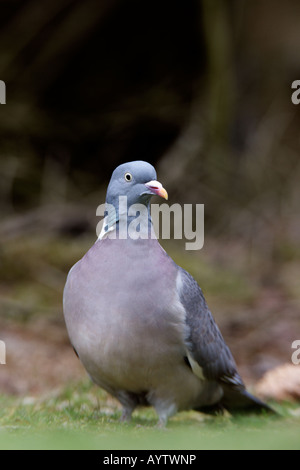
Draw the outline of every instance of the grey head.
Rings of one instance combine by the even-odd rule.
[[[122,164],[116,168],[112,174],[108,187],[106,197],[106,207],[105,232],[109,231],[111,228],[121,220],[123,216],[126,216],[127,224],[131,220],[130,209],[133,205],[140,204],[146,206],[150,220],[149,206],[151,197],[157,195],[167,199],[168,196],[166,191],[157,179],[156,171],[152,165],[144,161],[134,161]]]
[[[132,162],[124,163],[117,167],[112,174],[110,182],[107,191],[106,202],[113,205],[117,206],[119,196],[126,196],[128,201],[128,206],[138,203],[148,205],[150,200],[153,195],[158,195],[167,199],[167,194],[160,183],[157,180],[156,171],[152,165],[144,161],[134,161]]]

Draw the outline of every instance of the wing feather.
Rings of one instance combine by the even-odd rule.
[[[179,289],[179,298],[186,312],[186,321],[188,333],[187,342],[189,353],[202,369],[204,377],[209,380],[214,380],[244,388],[243,382],[237,371],[236,363],[208,307],[201,289],[193,277],[183,269],[179,268],[178,276],[180,276]]]

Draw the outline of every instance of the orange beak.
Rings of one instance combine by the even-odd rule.
[[[145,182],[145,187],[146,185],[148,189],[149,188],[152,193],[164,198],[164,199],[168,200],[168,194],[166,190],[165,190],[160,182],[154,180],[146,183]]]

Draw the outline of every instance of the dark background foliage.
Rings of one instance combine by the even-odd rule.
[[[290,345],[299,328],[300,223],[299,219],[300,173],[299,146],[300,109],[291,102],[291,83],[300,77],[300,40],[299,25],[300,5],[297,0],[278,1],[264,0],[191,0],[187,2],[147,0],[1,0],[0,5],[0,79],[6,82],[6,104],[0,106],[0,228],[1,320],[4,326],[7,317],[29,319],[32,313],[52,312],[56,319],[61,316],[61,295],[67,270],[95,238],[96,206],[104,200],[106,187],[112,170],[122,162],[143,158],[155,165],[159,179],[168,190],[171,202],[205,203],[205,248],[192,259],[180,246],[173,253],[184,267],[189,268],[204,288],[236,352],[241,353],[241,339],[249,338],[248,351],[256,365],[264,363],[259,372],[290,357]],[[252,338],[261,338],[258,346]]]

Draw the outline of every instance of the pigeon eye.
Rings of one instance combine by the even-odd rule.
[[[132,174],[128,172],[126,173],[125,173],[124,177],[127,182],[130,182],[132,179]]]

